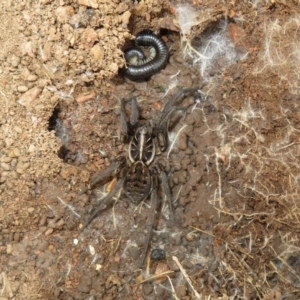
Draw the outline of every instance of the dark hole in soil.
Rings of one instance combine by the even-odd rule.
[[[62,112],[58,104],[53,111],[53,112],[50,118],[49,119],[48,130],[50,131],[54,130],[55,131],[55,135],[60,138],[63,144],[60,148],[58,152],[58,156],[65,161],[68,153],[70,153],[69,152],[68,148],[64,145],[65,140],[65,136],[62,134],[61,129],[62,125],[62,121],[59,116],[59,114]]]
[[[65,161],[67,156],[69,152],[68,148],[66,146],[62,145],[59,150],[58,153],[59,158],[63,159]]]
[[[60,107],[58,106],[57,105],[54,109],[52,114],[50,118],[49,117],[49,122],[48,129],[49,131],[56,130],[57,122],[58,117],[59,119]]]

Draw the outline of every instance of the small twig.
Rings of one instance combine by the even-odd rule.
[[[70,205],[65,202],[59,197],[57,195],[57,199],[66,207],[78,218],[81,218],[81,216],[77,213],[73,207],[73,206]]]
[[[173,296],[175,300],[180,300],[177,296],[173,285],[171,280],[169,276],[167,276],[168,279],[170,283],[172,291],[172,296]]]
[[[3,287],[1,291],[1,295],[3,295],[4,291],[6,291],[10,298],[13,297],[13,294],[10,282],[7,277],[6,273],[4,272],[2,272],[1,275],[2,275],[3,283]]]
[[[173,261],[175,261],[175,262],[179,268],[183,275],[193,291],[196,297],[196,298],[200,300],[200,296],[199,294],[194,288],[190,279],[187,274],[185,270],[180,263],[177,257],[176,256],[172,256]]]
[[[154,279],[159,278],[173,273],[175,272],[170,270],[156,275],[151,276],[138,283],[132,286],[135,287],[145,282],[150,281]]]
[[[171,152],[173,148],[180,133],[187,125],[186,124],[180,128],[177,133],[173,141],[167,154],[167,158],[169,158],[170,152]]]

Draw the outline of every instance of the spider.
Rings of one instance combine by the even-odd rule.
[[[128,143],[128,158],[120,156],[106,169],[90,183],[90,186],[80,191],[79,195],[83,194],[94,187],[97,184],[113,177],[117,177],[117,182],[113,189],[99,202],[100,204],[90,216],[80,231],[85,229],[102,211],[112,206],[114,197],[122,193],[130,199],[133,203],[138,204],[145,200],[150,196],[151,202],[151,209],[148,220],[147,227],[147,233],[145,241],[145,245],[141,256],[140,267],[144,264],[151,238],[152,230],[155,218],[158,199],[158,185],[160,181],[164,191],[168,204],[170,212],[170,221],[174,222],[174,214],[171,193],[168,183],[167,176],[160,162],[154,160],[155,156],[167,149],[168,145],[168,129],[169,123],[175,111],[183,109],[179,106],[185,98],[194,94],[198,88],[191,88],[179,91],[167,102],[162,111],[158,124],[156,125],[151,121],[139,120],[138,106],[136,98],[131,99],[131,110],[129,123],[127,120],[125,108],[127,101],[123,98],[121,101],[121,132],[120,139],[122,143]]]

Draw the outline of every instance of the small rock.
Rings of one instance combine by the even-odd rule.
[[[95,98],[96,94],[97,93],[93,92],[89,94],[80,94],[76,99],[76,100],[78,103],[82,103],[92,99]]]
[[[37,76],[33,74],[31,74],[27,77],[27,81],[32,82],[33,82],[37,80]]]
[[[7,179],[7,177],[2,175],[0,178],[0,183],[4,183]]]
[[[26,171],[25,170],[29,168],[30,164],[31,163],[26,163],[26,162],[24,163],[20,161],[20,163],[19,161],[16,167],[16,171],[20,174],[22,174]]]
[[[40,220],[39,224],[41,225],[39,226],[44,226],[46,224],[47,220],[47,216],[45,215],[43,215]]]
[[[11,138],[6,138],[5,141],[6,146],[9,147],[14,143],[14,140]]]
[[[81,37],[81,42],[86,49],[91,49],[95,42],[98,38],[97,32],[94,29],[90,28],[86,28],[83,33]]]
[[[11,254],[13,249],[12,244],[7,244],[6,248],[6,252],[7,254]]]
[[[18,101],[18,103],[19,103],[24,106],[28,108],[28,107],[32,106],[35,99],[40,95],[41,91],[41,89],[37,87],[34,87],[26,92],[26,93],[22,95]]]
[[[29,160],[30,159],[26,156],[22,156],[18,158],[20,159],[19,160],[24,163],[24,162],[28,162]]]
[[[10,163],[12,159],[11,157],[2,157],[0,161],[4,163]]]
[[[156,276],[166,272],[169,271],[169,268],[167,264],[165,263],[159,262],[156,267],[155,272],[155,274]],[[161,283],[167,279],[167,276],[165,275],[160,276],[162,277],[156,277],[155,281],[157,284]]]
[[[29,213],[33,213],[35,210],[35,208],[31,207],[30,207],[27,209]]]
[[[28,91],[28,87],[24,86],[18,86],[17,89],[18,91],[23,93],[24,92]]]
[[[53,230],[53,228],[48,228],[45,233],[45,236],[48,236],[52,234]]]
[[[149,283],[144,283],[143,286],[143,294],[146,295],[146,296],[151,294],[153,290],[153,286]]]
[[[82,276],[82,277],[78,286],[77,285],[77,290],[84,293],[88,293],[90,290],[92,282],[90,277],[86,276]]]
[[[20,134],[23,132],[22,128],[18,126],[15,126],[14,129],[14,131]]]
[[[14,236],[14,240],[15,242],[19,242],[20,240],[20,232],[15,232]]]
[[[57,223],[56,221],[55,228],[61,228],[65,223],[63,219],[60,219]]]
[[[131,15],[130,11],[126,11],[122,14],[121,18],[122,24],[123,27],[128,26],[126,25],[130,22],[129,21]]]
[[[17,179],[19,176],[17,172],[16,171],[12,171],[11,174],[11,175],[13,179]]]
[[[36,149],[34,145],[32,144],[30,144],[28,148],[28,152],[31,153],[35,152]]]
[[[99,46],[98,44],[94,46],[90,51],[93,56],[95,59],[100,61],[103,60],[104,56],[104,52],[102,48],[101,49],[100,44]]]
[[[11,61],[12,68],[13,67],[17,67],[20,63],[21,60],[20,57],[18,57],[14,55],[13,54]]]
[[[5,162],[1,163],[1,168],[7,171],[11,170],[10,169],[10,165],[7,163],[3,163]]]
[[[81,5],[88,6],[86,7],[98,8],[98,5],[96,1],[94,0],[78,0],[78,4]]]
[[[20,49],[22,53],[22,56],[25,56],[26,54],[31,57],[33,58],[35,57],[34,48],[32,44],[32,41],[29,41],[25,42],[20,45]],[[21,62],[23,65],[27,65],[28,64],[26,60],[22,60]]]
[[[187,135],[185,133],[181,132],[179,135],[177,143],[177,146],[180,150],[185,151],[187,148]]]
[[[67,23],[70,18],[74,13],[74,10],[72,6],[59,6],[55,11],[55,15],[56,15],[59,22],[62,23]]]
[[[18,148],[14,148],[10,153],[10,155],[9,153],[10,157],[14,158],[15,157],[19,157],[20,155],[20,150]]]

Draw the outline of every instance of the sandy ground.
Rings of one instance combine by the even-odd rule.
[[[298,196],[300,119],[299,115],[300,57],[299,46],[300,28],[299,6],[293,1],[230,1],[226,4],[213,1],[170,2],[166,1],[46,0],[19,1],[2,0],[0,4],[0,127],[0,300],[13,299],[253,299],[273,300],[300,298],[300,254],[299,235],[300,201]],[[175,222],[169,222],[169,212],[162,189],[158,188],[159,202],[147,263],[140,269],[137,263],[145,245],[146,224],[151,209],[149,200],[137,207],[122,195],[112,209],[106,210],[81,233],[81,227],[113,183],[108,183],[78,197],[78,192],[120,155],[127,157],[127,145],[120,143],[120,99],[137,97],[142,119],[157,121],[163,106],[177,91],[189,87],[198,87],[200,95],[184,100],[185,113],[180,112],[170,125],[170,146],[160,157],[167,173],[175,209]],[[135,82],[122,78],[117,72],[124,64],[122,51],[134,36],[147,27],[162,35],[170,50],[170,59],[166,68],[147,81]],[[166,255],[159,261],[149,255],[156,249]]]

